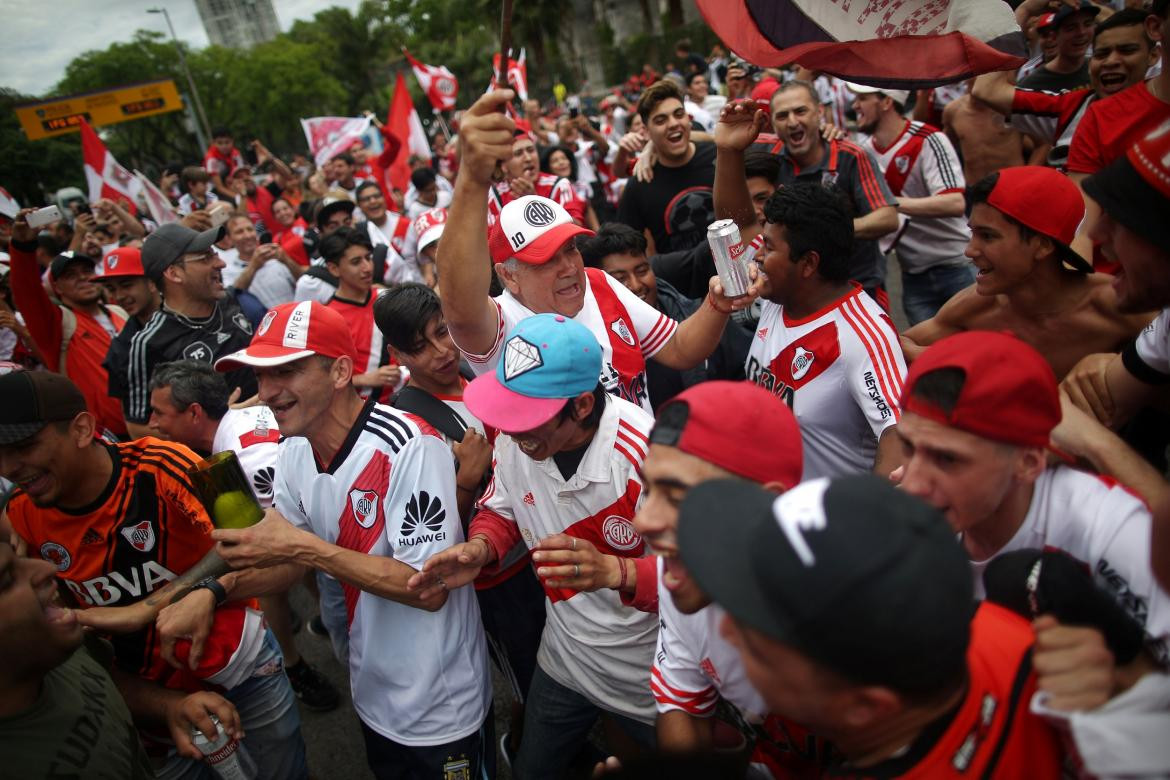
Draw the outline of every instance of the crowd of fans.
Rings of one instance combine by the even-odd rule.
[[[611,94],[518,102],[510,90],[489,91],[434,137],[432,159],[412,158],[409,188],[394,188],[387,170],[399,142],[376,154],[358,144],[318,167],[218,128],[203,160],[167,166],[159,182],[177,217],[158,225],[132,204],[60,190],[61,221],[34,230],[27,209],[0,224],[0,599],[0,747],[17,777],[211,777],[194,735],[237,737],[262,778],[308,777],[299,708],[336,709],[339,692],[300,656],[298,622],[327,639],[348,677],[370,768],[377,778],[494,778],[505,761],[516,778],[558,778],[573,770],[613,777],[1165,777],[1170,770],[1170,497],[1165,386],[1170,382],[1170,4],[1024,0],[1015,12],[1037,55],[1022,69],[919,92],[859,85],[801,68],[762,70],[716,47],[706,60],[682,40],[661,76],[650,64]],[[265,516],[245,529],[221,522],[238,505],[228,492],[205,504],[190,475],[204,457],[233,451]],[[751,287],[731,296],[717,272],[707,226],[733,220]],[[306,587],[320,612],[303,618],[289,610],[289,588]],[[492,668],[511,688],[511,701],[493,700]]]

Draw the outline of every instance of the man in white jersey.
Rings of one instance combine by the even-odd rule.
[[[260,404],[231,409],[229,389],[223,377],[211,365],[193,360],[183,360],[159,365],[152,374],[150,386],[150,427],[154,435],[186,445],[202,457],[227,451],[234,452],[261,506],[272,506],[276,460],[280,432],[269,408]],[[340,700],[336,688],[300,654],[296,644],[287,591],[260,597],[261,607],[285,657],[285,667],[294,692],[310,710],[325,711],[334,709]]]
[[[644,747],[654,743],[654,706],[649,684],[649,670],[655,644],[656,622],[654,615],[625,606],[618,593],[635,594],[639,577],[635,560],[644,557],[645,546],[631,523],[642,496],[640,472],[653,419],[638,406],[607,394],[598,380],[602,350],[586,326],[559,314],[539,314],[523,320],[508,336],[498,368],[470,382],[463,396],[470,411],[484,423],[502,431],[495,444],[495,473],[468,531],[470,541],[435,555],[410,582],[423,598],[470,581],[505,556],[519,538],[529,545],[546,598],[546,623],[525,708],[524,732],[514,770],[522,778],[557,778],[566,769],[600,712],[609,713],[626,733]]]
[[[711,479],[740,477],[780,493],[799,483],[802,467],[799,432],[793,413],[772,394],[748,382],[709,381],[687,389],[660,407],[642,472],[650,493],[635,518],[635,526],[657,557],[659,631],[657,648],[651,672],[651,688],[658,709],[657,732],[661,752],[695,753],[712,749],[717,706],[720,699],[733,707],[732,725],[745,731],[747,741],[756,743],[752,762],[765,766],[775,777],[787,777],[810,768],[803,760],[805,745],[790,745],[786,734],[767,731],[764,700],[748,680],[737,650],[720,635],[719,623],[725,613],[698,588],[680,561],[678,547],[678,506],[692,486]],[[728,516],[727,523],[739,522],[740,518]]]
[[[940,509],[959,537],[971,564],[977,597],[983,595],[982,572],[994,557],[1019,549],[1063,550],[1090,571],[1098,587],[1110,594],[1145,631],[1145,651],[1127,669],[1119,669],[1106,695],[1121,694],[1101,712],[1106,734],[1110,710],[1138,709],[1148,720],[1123,723],[1110,731],[1118,734],[1128,728],[1166,730],[1170,715],[1164,694],[1170,687],[1165,675],[1140,675],[1140,671],[1167,664],[1170,633],[1170,596],[1158,586],[1149,565],[1150,513],[1145,504],[1120,484],[1062,465],[1048,466],[1046,449],[1062,412],[1054,373],[1042,356],[1026,343],[1005,333],[965,332],[935,342],[911,365],[902,402],[904,415],[897,429],[905,450],[901,488]],[[1096,775],[1105,767],[1110,775],[1141,774],[1154,752],[1137,756],[1115,737],[1083,745],[1075,713],[1055,713],[1038,702],[1032,707],[1043,714],[1068,718],[1083,759],[1092,765]],[[1052,669],[1041,656],[1053,648],[1048,638],[1065,627],[1037,622],[1037,660],[1041,691],[1046,689],[1044,674]],[[1162,688],[1162,704],[1140,706],[1152,686]],[[1170,769],[1170,750],[1162,759]]]
[[[378,778],[480,777],[493,775],[495,758],[487,661],[478,609],[472,589],[440,590],[423,599],[405,585],[427,558],[463,538],[455,502],[455,478],[450,452],[441,438],[420,419],[360,398],[352,386],[354,344],[342,317],[317,302],[289,303],[269,311],[248,347],[225,357],[215,368],[224,371],[241,364],[256,368],[262,398],[284,434],[277,460],[273,507],[259,524],[243,530],[217,531],[221,556],[236,568],[257,567],[268,574],[268,590],[288,586],[311,565],[342,582],[349,624],[349,667],[354,706],[360,719],[370,767]],[[221,580],[232,599],[252,594],[237,592],[229,574]]]
[[[964,174],[959,158],[946,134],[922,122],[907,120],[902,114],[909,92],[902,90],[882,89],[849,83],[849,88],[854,95],[852,106],[858,117],[858,130],[868,136],[859,144],[874,155],[897,201],[903,224],[896,241],[897,257],[902,270],[903,307],[911,326],[930,318],[952,295],[975,281],[975,271],[964,254],[971,234],[964,217]]]
[[[746,242],[762,232],[764,243],[755,256],[758,269],[751,290],[765,300],[746,364],[747,378],[784,399],[798,418],[804,449],[804,479],[871,470],[884,475],[898,465],[898,443],[892,432],[900,415],[897,405],[906,368],[892,322],[858,284],[848,281],[854,223],[840,194],[819,184],[799,182],[778,189],[765,204],[766,225],[758,225],[744,175],[744,152],[755,139],[764,120],[760,111],[754,117],[739,106],[724,111],[716,130],[717,156],[715,190],[716,215],[736,219]]]
[[[554,312],[578,321],[591,331],[603,350],[601,378],[606,390],[651,411],[645,376],[645,359],[653,358],[672,368],[687,369],[699,364],[715,350],[731,310],[750,306],[750,298],[727,299],[713,276],[705,303],[681,325],[657,311],[603,272],[585,269],[573,237],[591,232],[575,224],[564,208],[554,201],[534,195],[519,198],[502,207],[500,219],[492,226],[490,241],[485,239],[488,231],[486,201],[497,161],[511,157],[515,123],[497,110],[512,96],[508,89],[485,94],[465,113],[460,132],[461,162],[454,196],[437,258],[444,313],[453,338],[478,374],[492,370],[501,357],[505,333],[526,317],[536,313]],[[505,291],[494,299],[489,295],[492,263]]]

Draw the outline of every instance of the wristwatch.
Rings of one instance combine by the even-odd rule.
[[[218,607],[225,603],[227,599],[227,592],[223,585],[213,576],[208,576],[193,585],[190,592],[193,592],[198,589],[208,589],[214,594],[215,600],[215,606]]]

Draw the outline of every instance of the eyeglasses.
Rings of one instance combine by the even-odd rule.
[[[190,263],[209,264],[214,262],[218,257],[214,251],[209,249],[202,253],[197,254],[193,253],[185,255],[175,262],[175,264],[183,264]]]
[[[363,203],[375,201],[384,199],[380,192],[374,192],[374,193],[358,197],[357,202],[359,203]]]

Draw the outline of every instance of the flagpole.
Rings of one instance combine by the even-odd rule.
[[[451,133],[440,109],[432,107],[434,115],[442,130],[447,141],[450,142],[451,138]]]

